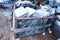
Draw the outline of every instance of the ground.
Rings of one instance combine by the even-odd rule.
[[[0,8],[0,40],[12,40],[13,36],[12,37],[13,33],[12,35],[13,32],[11,30],[11,26],[12,28],[11,23],[11,19],[12,15],[11,17],[12,11],[10,8]]]

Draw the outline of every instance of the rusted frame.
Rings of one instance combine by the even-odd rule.
[[[16,33],[27,32],[27,34],[25,35],[21,35],[18,37],[22,37],[30,35],[35,35],[33,34],[28,34],[28,31],[32,30],[33,31],[35,29],[39,29],[49,27],[53,24],[48,24],[46,25],[40,26],[36,26],[24,28],[16,29],[13,31]],[[25,17],[27,18],[15,18],[15,21],[20,20],[39,20],[50,19],[54,19],[58,17],[55,16],[53,17],[44,17],[32,18],[27,17],[29,18]],[[42,32],[36,32],[38,33],[34,33],[37,34]],[[42,30],[43,31],[46,29]],[[16,26],[16,23],[15,24]],[[32,33],[32,32],[31,31],[31,33]]]
[[[34,18],[15,18],[16,22],[18,20],[39,20],[44,19],[42,20],[47,19],[53,19],[58,17],[55,16],[53,17],[46,17]],[[16,33],[19,32],[28,31],[26,30],[34,29],[33,27],[28,28],[30,27],[26,28],[21,29],[23,28],[20,29],[16,29],[15,31]],[[49,25],[37,26],[36,25],[35,29],[40,28],[44,27],[48,27],[52,25],[53,24],[47,24]]]
[[[36,20],[47,19],[53,19],[58,17],[55,16],[53,17],[44,17],[32,18],[15,18],[15,20]]]
[[[37,29],[47,27],[51,26],[53,24],[50,24],[41,26],[30,27],[18,29],[15,29],[14,32],[16,33],[21,32],[28,31],[32,29]]]

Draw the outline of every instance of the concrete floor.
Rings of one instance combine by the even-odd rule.
[[[12,15],[11,17],[12,11],[12,10],[8,8],[2,9],[4,8],[0,8],[0,17],[1,15],[0,20],[0,40],[12,40],[13,36],[13,32],[11,30],[11,19]]]

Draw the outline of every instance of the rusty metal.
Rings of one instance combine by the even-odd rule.
[[[24,37],[24,36],[33,35],[33,34],[37,34],[37,33],[44,33],[45,32],[45,30],[47,27],[50,27],[52,25],[53,22],[51,23],[46,24],[46,23],[43,23],[43,25],[39,25],[39,26],[34,26],[38,24],[36,22],[39,20],[39,21],[42,21],[45,22],[45,21],[47,22],[48,19],[50,19],[52,21],[52,19],[57,18],[55,15],[54,17],[38,17],[38,18],[34,18],[34,17],[31,18],[31,17],[25,17],[25,18],[22,18],[20,17],[20,18],[15,18],[16,21],[22,20],[22,21],[20,21],[20,23],[23,22],[24,20],[28,20],[26,21],[25,25],[21,26],[21,28],[19,28],[18,29],[17,28],[14,30],[14,32],[19,34],[19,37]],[[29,24],[29,26],[25,27],[27,25]],[[31,21],[31,24],[29,24],[30,23],[29,21]],[[39,31],[39,29],[42,29],[42,31],[41,30]],[[35,31],[35,33],[32,32]],[[16,34],[17,37],[16,38],[18,37]],[[46,19],[46,20],[45,20]],[[31,20],[32,20],[32,21]],[[15,23],[16,24],[16,23]],[[42,23],[41,23],[42,24]],[[43,29],[42,29],[43,28]],[[35,30],[36,30],[36,31]],[[49,31],[49,30],[48,30]],[[24,33],[24,34],[23,34]]]
[[[45,19],[49,19],[58,18],[55,16],[53,17],[44,17],[32,18],[14,18],[17,20],[38,20]]]
[[[49,25],[38,26],[32,27],[23,28],[19,29],[15,29],[14,32],[16,33],[21,32],[28,31],[32,29],[37,29],[47,27],[51,26],[53,24],[49,24]]]

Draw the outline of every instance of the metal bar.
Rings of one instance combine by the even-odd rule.
[[[39,20],[35,20],[31,23],[32,24],[28,26],[30,27],[34,27],[35,24],[36,26],[36,22]],[[35,29],[33,29],[28,33],[32,33]],[[32,26],[32,25],[33,25],[34,26]]]
[[[45,17],[33,18],[14,18],[17,20],[36,20],[45,19],[49,19],[58,18],[56,16],[54,17]]]
[[[30,21],[31,20],[27,21],[25,25],[21,27],[23,27],[24,28]]]
[[[34,29],[37,29],[47,27],[51,26],[53,24],[49,24],[47,25],[40,26],[30,27],[25,28],[15,29],[14,31],[15,33],[27,31]]]
[[[29,26],[30,27],[38,20],[34,20]]]
[[[37,21],[33,23],[32,26],[33,27],[36,25],[38,20],[35,20]]]

